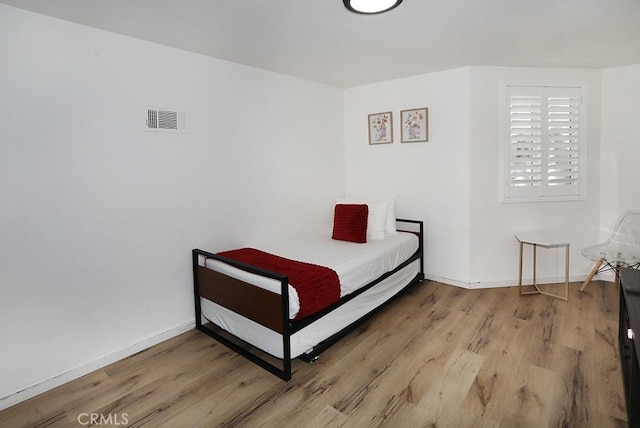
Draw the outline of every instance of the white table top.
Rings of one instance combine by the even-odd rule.
[[[514,233],[516,238],[519,242],[530,244],[534,244],[545,247],[549,247],[566,246],[570,245],[570,241],[566,235],[560,230],[547,229],[545,230],[541,230],[518,232]]]

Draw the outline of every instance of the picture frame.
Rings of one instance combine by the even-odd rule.
[[[370,145],[385,144],[393,143],[393,115],[391,111],[387,112],[377,113],[368,115],[369,143]]]
[[[424,107],[425,108],[416,108],[401,111],[401,143],[418,142],[428,142],[428,108]]]

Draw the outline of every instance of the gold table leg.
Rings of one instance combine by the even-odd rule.
[[[560,299],[568,302],[569,292],[569,270],[570,248],[569,244],[564,245],[565,247],[565,291],[564,296],[546,292],[540,289],[537,283],[537,276],[536,272],[537,268],[537,244],[533,243],[527,243],[533,246],[533,286],[535,290],[524,292],[522,290],[523,260],[523,246],[524,242],[520,242],[519,278],[519,295],[541,294]]]
[[[538,294],[543,293],[539,288],[537,284],[536,274],[537,262],[537,245],[532,243],[526,243],[533,246],[533,286],[536,290],[528,291],[522,291],[523,264],[523,248],[524,242],[520,242],[520,255],[519,278],[519,295],[525,295]]]

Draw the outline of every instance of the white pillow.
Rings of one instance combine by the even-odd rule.
[[[396,204],[397,196],[389,199],[389,209],[387,215],[387,220],[385,230],[386,233],[390,234],[397,233],[396,218],[396,208],[395,210]]]
[[[367,238],[374,240],[384,239],[386,233],[396,233],[395,216],[395,198],[383,199],[363,199],[359,200],[348,198],[337,198],[336,204],[366,204],[368,207],[368,213]]]

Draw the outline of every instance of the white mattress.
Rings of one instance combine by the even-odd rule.
[[[419,243],[417,236],[411,233],[398,232],[386,235],[385,239],[377,240],[371,240],[364,244],[334,240],[330,238],[321,238],[269,244],[260,246],[260,250],[290,259],[314,264],[331,268],[338,274],[341,290],[340,297],[344,296],[356,290],[395,268],[410,257],[418,249]],[[204,266],[280,294],[281,288],[281,282],[248,273],[212,259],[207,259]],[[294,288],[290,284],[289,288],[290,318],[294,319],[300,308],[298,296]]]

